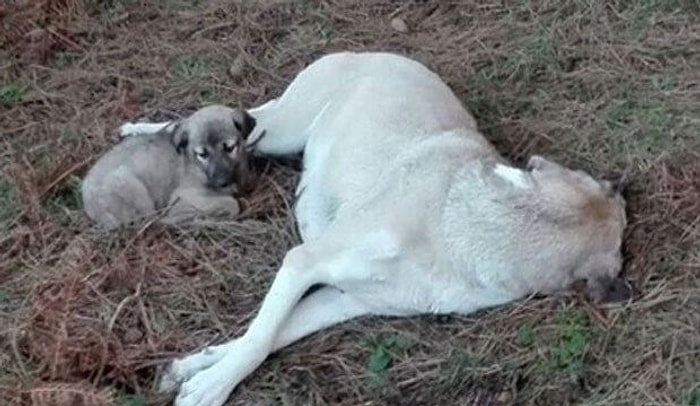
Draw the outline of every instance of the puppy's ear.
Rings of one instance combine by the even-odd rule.
[[[182,123],[178,121],[164,128],[163,130],[167,136],[169,136],[171,142],[175,148],[178,154],[183,153],[188,144],[189,135],[187,131]]]
[[[250,134],[256,125],[256,121],[248,112],[243,112],[242,122],[240,122],[234,118],[234,124],[236,128],[241,134],[241,135],[245,140]]]

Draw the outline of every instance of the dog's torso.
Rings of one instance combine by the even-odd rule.
[[[173,192],[185,177],[186,170],[183,158],[176,153],[169,140],[162,133],[125,139],[110,150],[96,162],[95,166],[88,172],[82,186],[83,198],[85,209],[89,216],[112,228],[122,224],[125,219],[137,219],[154,213],[167,205]]]
[[[273,143],[276,138],[308,136],[304,149],[304,166],[295,213],[304,242],[324,239],[319,244],[344,246],[349,240],[358,245],[358,261],[364,263],[368,254],[383,258],[374,288],[363,280],[361,289],[353,290],[352,282],[338,286],[377,306],[394,308],[400,313],[460,311],[471,307],[478,308],[508,301],[536,291],[545,293],[564,288],[573,280],[579,254],[541,249],[549,244],[568,244],[582,255],[587,248],[560,223],[538,219],[527,211],[526,197],[517,183],[497,173],[496,166],[505,162],[476,129],[473,119],[447,86],[434,74],[416,62],[389,54],[363,55],[359,66],[355,54],[340,54],[321,59],[298,76],[283,96],[257,115],[258,121],[270,134],[258,144],[262,152],[276,152]],[[362,268],[345,257],[346,266]]]

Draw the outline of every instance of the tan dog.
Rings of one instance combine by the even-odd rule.
[[[586,279],[592,298],[600,300],[612,296],[627,297],[630,289],[619,276],[622,265],[620,247],[626,223],[623,200],[613,184],[567,168],[535,155],[523,171],[504,160],[478,131],[472,117],[441,79],[421,64],[403,57],[382,53],[341,53],[322,58],[301,71],[280,98],[250,111],[266,134],[257,147],[263,154],[288,154],[304,151],[304,166],[295,213],[304,243],[289,251],[257,315],[243,336],[171,363],[161,383],[162,390],[178,389],[177,406],[220,406],[236,386],[262,363],[270,353],[308,335],[338,323],[364,315],[410,316],[428,313],[470,313],[487,307],[502,305],[534,293],[545,294],[567,289],[574,280]],[[313,285],[324,286],[304,296]]]
[[[82,196],[85,210],[88,216],[106,228],[111,229],[165,210],[162,221],[170,223],[179,222],[200,214],[210,215],[223,214],[234,217],[239,211],[239,206],[233,195],[234,191],[248,186],[252,182],[245,140],[255,124],[255,120],[245,112],[218,105],[213,105],[201,109],[185,119],[154,128],[152,134],[125,139],[99,159],[87,175],[82,184]]]

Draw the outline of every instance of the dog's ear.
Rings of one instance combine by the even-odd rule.
[[[244,111],[242,115],[242,122],[240,122],[235,118],[233,119],[236,129],[240,132],[242,137],[246,140],[256,125],[256,120],[248,113]]]
[[[165,135],[170,137],[170,141],[175,148],[178,154],[182,154],[188,144],[189,135],[183,124],[179,120],[169,125],[162,130],[165,134]]]

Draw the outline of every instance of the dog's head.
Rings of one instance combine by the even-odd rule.
[[[254,118],[244,111],[219,105],[212,105],[200,109],[188,117],[176,122],[166,129],[175,148],[180,154],[184,154],[190,164],[201,171],[203,182],[209,187],[215,189],[223,189],[235,186],[239,189],[246,188],[254,181],[254,175],[250,167],[249,151],[246,147],[246,140],[256,123]]]
[[[579,259],[577,269],[573,270],[575,278],[586,279],[588,294],[594,301],[618,301],[628,299],[631,295],[631,288],[621,275],[623,262],[621,248],[624,230],[626,226],[625,202],[621,192],[625,185],[623,176],[607,180],[597,180],[585,172],[570,169],[539,156],[532,156],[526,167],[538,189],[545,199],[573,209],[578,225],[590,231],[587,235],[593,236],[589,241],[582,242],[587,248],[584,258]]]

